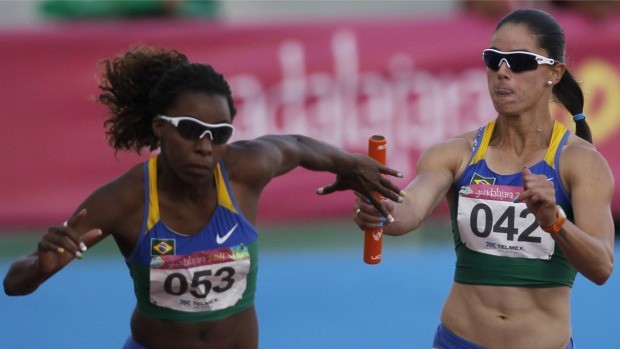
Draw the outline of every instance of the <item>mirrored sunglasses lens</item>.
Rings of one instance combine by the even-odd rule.
[[[508,60],[510,63],[511,69],[515,72],[520,72],[530,70],[535,70],[539,67],[535,57],[527,54],[517,53],[515,54],[507,55]]]
[[[486,66],[491,69],[495,71],[499,71],[499,64],[501,59],[501,55],[495,52],[491,51],[484,51],[483,55],[483,59]]]
[[[198,140],[203,133],[207,129],[204,126],[189,120],[183,120],[178,123],[177,128],[180,135],[184,138],[191,140]]]
[[[210,129],[212,137],[213,142],[217,144],[221,144],[226,143],[231,136],[232,136],[233,130],[231,127],[221,127],[217,128],[214,128]]]

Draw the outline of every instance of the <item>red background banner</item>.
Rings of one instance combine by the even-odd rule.
[[[0,227],[9,228],[37,227],[64,221],[90,192],[147,157],[122,153],[114,154],[104,137],[105,108],[95,103],[97,62],[120,53],[136,43],[166,47],[186,53],[191,60],[209,63],[225,75],[231,84],[239,112],[235,120],[237,131],[233,140],[251,138],[268,133],[301,133],[326,141],[350,151],[365,153],[368,137],[377,132],[388,138],[387,164],[405,173],[406,179],[394,181],[403,186],[415,176],[415,163],[421,151],[433,143],[479,127],[496,116],[488,95],[481,52],[488,44],[496,23],[464,15],[448,17],[409,20],[341,21],[243,25],[181,20],[64,24],[0,32],[0,155],[3,165],[0,175]],[[568,42],[569,70],[583,81],[587,107],[585,111],[594,134],[595,145],[607,159],[617,180],[620,166],[616,137],[620,131],[620,40],[620,19],[594,23],[576,15],[556,14],[565,29]],[[327,217],[346,217],[352,213],[354,198],[351,193],[338,193],[324,198],[314,194],[316,188],[331,183],[335,176],[299,169],[273,181],[263,196],[260,212],[261,221],[312,219]],[[554,107],[554,116],[572,128],[571,116],[559,107]],[[620,188],[614,194],[613,212],[620,217]]]

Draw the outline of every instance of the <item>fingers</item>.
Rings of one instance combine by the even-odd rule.
[[[374,206],[370,204],[365,202],[366,198],[361,200],[357,200],[355,213],[353,219],[360,229],[364,230],[369,229],[373,229],[383,225],[387,220],[387,219],[379,215],[379,214]]]
[[[82,235],[82,239],[84,242],[88,242],[96,238],[97,237],[102,235],[102,230],[100,229],[93,229]]]
[[[316,193],[320,195],[325,195],[330,194],[336,191],[337,191],[338,185],[338,183],[336,182],[324,187],[322,187],[317,189]]]
[[[41,252],[55,252],[59,254],[63,254],[68,253],[73,255],[78,258],[82,257],[79,245],[75,243],[73,239],[68,234],[66,228],[62,227],[52,227],[48,229],[48,233],[44,235],[43,239],[38,243],[38,250]]]
[[[398,202],[402,202],[402,197],[406,197],[406,192],[399,187],[393,183],[387,178],[382,175],[379,179],[379,185],[376,189],[377,192],[393,201]],[[383,174],[388,174],[397,177],[401,178],[403,177],[402,173],[387,167],[381,166],[378,170]]]
[[[62,247],[57,244],[47,240],[43,239],[38,244],[38,250],[41,252],[56,252],[62,255],[65,251],[64,247]]]
[[[75,228],[76,225],[85,217],[87,213],[87,209],[82,209],[75,215],[71,217],[63,223],[63,233],[66,233],[66,236],[72,240],[72,241],[79,249],[75,251],[72,250],[77,258],[82,258],[82,252],[86,252],[87,248],[82,239],[81,236],[71,233]]]
[[[394,207],[392,202],[385,200],[382,201],[376,198],[374,198],[381,209],[377,208],[375,204],[373,204],[372,200],[366,198],[358,194],[358,199],[356,200],[354,220],[361,229],[374,228],[395,221],[391,215],[391,212]]]
[[[529,182],[531,181],[532,176],[532,172],[527,167],[523,167],[521,171],[522,176],[523,180],[523,186],[524,190],[527,190],[529,186]]]
[[[402,199],[408,195],[404,190],[402,190],[397,186],[387,179],[385,178],[380,178],[380,184],[384,187],[380,188],[378,192],[383,196],[395,202],[401,203],[405,199]]]
[[[82,258],[82,253],[88,249],[85,241],[91,241],[98,236],[102,235],[101,229],[92,229],[81,235],[77,232],[75,228],[81,220],[83,220],[87,213],[86,209],[83,209],[75,215],[71,217],[60,226],[49,228],[47,233],[39,246],[39,250],[44,251],[54,251],[60,254],[67,252],[72,254],[76,257],[80,259]]]
[[[381,173],[393,176],[400,178],[403,178],[403,174],[400,172],[394,169],[388,167],[382,166],[378,169]]]
[[[69,218],[67,222],[66,220],[63,224],[63,226],[67,227],[68,226],[74,227],[77,223],[85,217],[87,213],[87,211],[84,207],[84,209],[80,210],[77,214]]]
[[[387,179],[381,177],[379,180],[379,186],[375,189],[380,195],[389,199],[395,202],[403,203],[403,198],[406,197],[407,193]],[[341,184],[337,181],[327,186],[316,189],[316,193],[319,195],[325,195],[333,193],[342,190]],[[358,197],[362,197],[364,198],[367,196],[354,191]]]
[[[387,218],[388,222],[394,222],[394,218],[392,216],[387,210],[381,203],[380,200],[373,195],[372,195],[367,199],[369,199],[371,203],[374,207],[383,217]]]
[[[533,174],[527,167],[524,167],[521,172],[523,180],[523,186],[524,190],[514,201],[515,203],[520,202],[533,202],[531,203],[547,202],[555,207],[555,190],[553,182],[544,175]]]

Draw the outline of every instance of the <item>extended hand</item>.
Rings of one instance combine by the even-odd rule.
[[[342,170],[337,174],[336,181],[330,185],[318,189],[317,193],[321,195],[329,194],[336,191],[353,190],[369,200],[372,205],[383,217],[392,217],[374,194],[375,192],[386,198],[396,202],[402,202],[403,191],[384,176],[387,175],[394,176],[399,178],[403,177],[402,173],[382,165],[370,157],[363,155],[355,155],[355,162],[353,166],[343,166]]]
[[[94,229],[90,230],[83,235],[76,231],[75,227],[80,220],[86,215],[87,211],[83,209],[76,215],[72,217],[62,225],[50,227],[38,245],[38,259],[40,272],[45,273],[52,273],[62,268],[76,257],[80,259],[87,248],[85,243],[102,234],[101,229]]]

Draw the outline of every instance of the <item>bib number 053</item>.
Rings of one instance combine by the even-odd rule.
[[[230,289],[234,283],[235,270],[231,267],[224,267],[217,270],[213,275],[221,281],[217,286],[213,287],[210,277],[212,276],[212,270],[208,269],[195,272],[192,279],[191,286],[192,290],[190,292],[195,298],[206,298],[210,291],[212,290],[217,293],[221,293]],[[190,285],[184,274],[178,273],[172,273],[165,278],[164,285],[164,291],[171,295],[179,296],[186,293]]]

